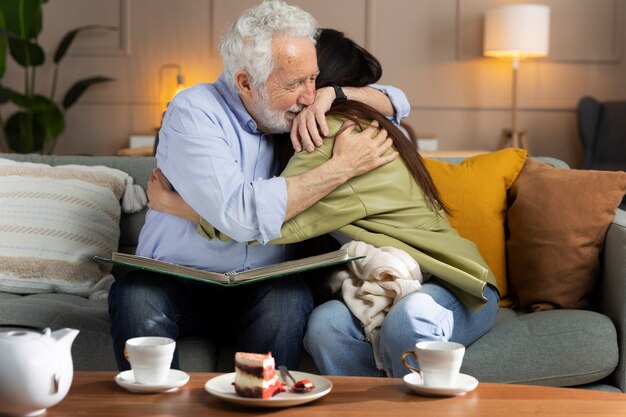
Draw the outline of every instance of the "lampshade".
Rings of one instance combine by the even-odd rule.
[[[548,56],[549,46],[550,9],[547,5],[529,4],[514,4],[499,7],[486,12],[485,17],[484,41],[483,50],[485,56],[500,58],[512,58],[516,60],[527,58]]]

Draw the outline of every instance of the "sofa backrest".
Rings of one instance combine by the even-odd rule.
[[[101,165],[124,171],[133,177],[135,183],[145,188],[152,171],[156,166],[156,159],[152,157],[93,156],[40,155],[36,154],[0,154],[0,158],[5,158],[17,161],[47,164],[53,166],[75,164],[92,166]],[[134,253],[138,242],[138,237],[145,220],[146,208],[139,212],[131,214],[122,213],[120,224],[121,232],[119,246],[119,252]],[[559,168],[569,168],[565,162],[551,157],[536,157],[541,161]],[[453,163],[460,163],[464,158],[449,158],[436,158],[443,161]]]

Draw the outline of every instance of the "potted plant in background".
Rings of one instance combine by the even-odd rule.
[[[69,31],[58,44],[53,58],[54,72],[49,96],[36,93],[37,69],[45,63],[45,52],[38,43],[38,37],[42,29],[43,13],[42,5],[48,0],[0,0],[0,106],[11,104],[18,109],[5,120],[0,113],[0,147],[5,151],[21,153],[36,153],[52,154],[58,137],[65,130],[65,113],[91,85],[114,80],[108,77],[96,76],[79,80],[67,91],[59,105],[55,101],[55,96],[60,64],[76,36],[81,32],[96,30],[117,30],[116,27],[101,25],[82,26]],[[22,92],[11,89],[2,84],[1,80],[5,74],[8,54],[24,70],[24,86]]]

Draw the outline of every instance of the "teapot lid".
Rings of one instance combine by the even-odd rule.
[[[26,341],[36,339],[43,337],[50,337],[51,332],[50,328],[46,328],[40,332],[24,329],[16,329],[5,331],[0,331],[0,341]]]

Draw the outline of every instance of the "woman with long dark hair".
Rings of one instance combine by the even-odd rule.
[[[327,122],[330,133],[321,146],[312,152],[293,153],[290,141],[284,137],[277,149],[277,160],[286,165],[282,176],[292,176],[309,170],[331,159],[335,137],[344,129],[361,131],[373,123],[378,129],[385,129],[393,140],[395,150],[401,157],[368,173],[349,180],[307,210],[283,224],[281,238],[269,242],[275,244],[298,242],[329,233],[342,243],[353,240],[364,242],[377,248],[388,246],[403,250],[414,259],[429,278],[418,291],[406,295],[390,308],[382,324],[375,349],[364,333],[361,324],[343,300],[330,300],[318,306],[311,315],[304,341],[305,347],[323,374],[336,375],[402,376],[410,371],[401,362],[402,352],[413,349],[417,342],[428,340],[448,340],[468,345],[490,329],[496,318],[499,299],[495,278],[474,243],[459,236],[446,219],[446,207],[418,153],[400,130],[378,111],[360,102],[346,100],[335,102],[327,114]],[[336,85],[360,87],[376,83],[382,74],[380,63],[374,56],[338,31],[325,29],[320,32],[317,43],[318,62],[320,73],[316,81],[317,88]],[[149,185],[150,207],[199,221],[199,232],[211,239],[229,239],[201,218],[174,193],[168,190],[165,178],[157,177]]]

